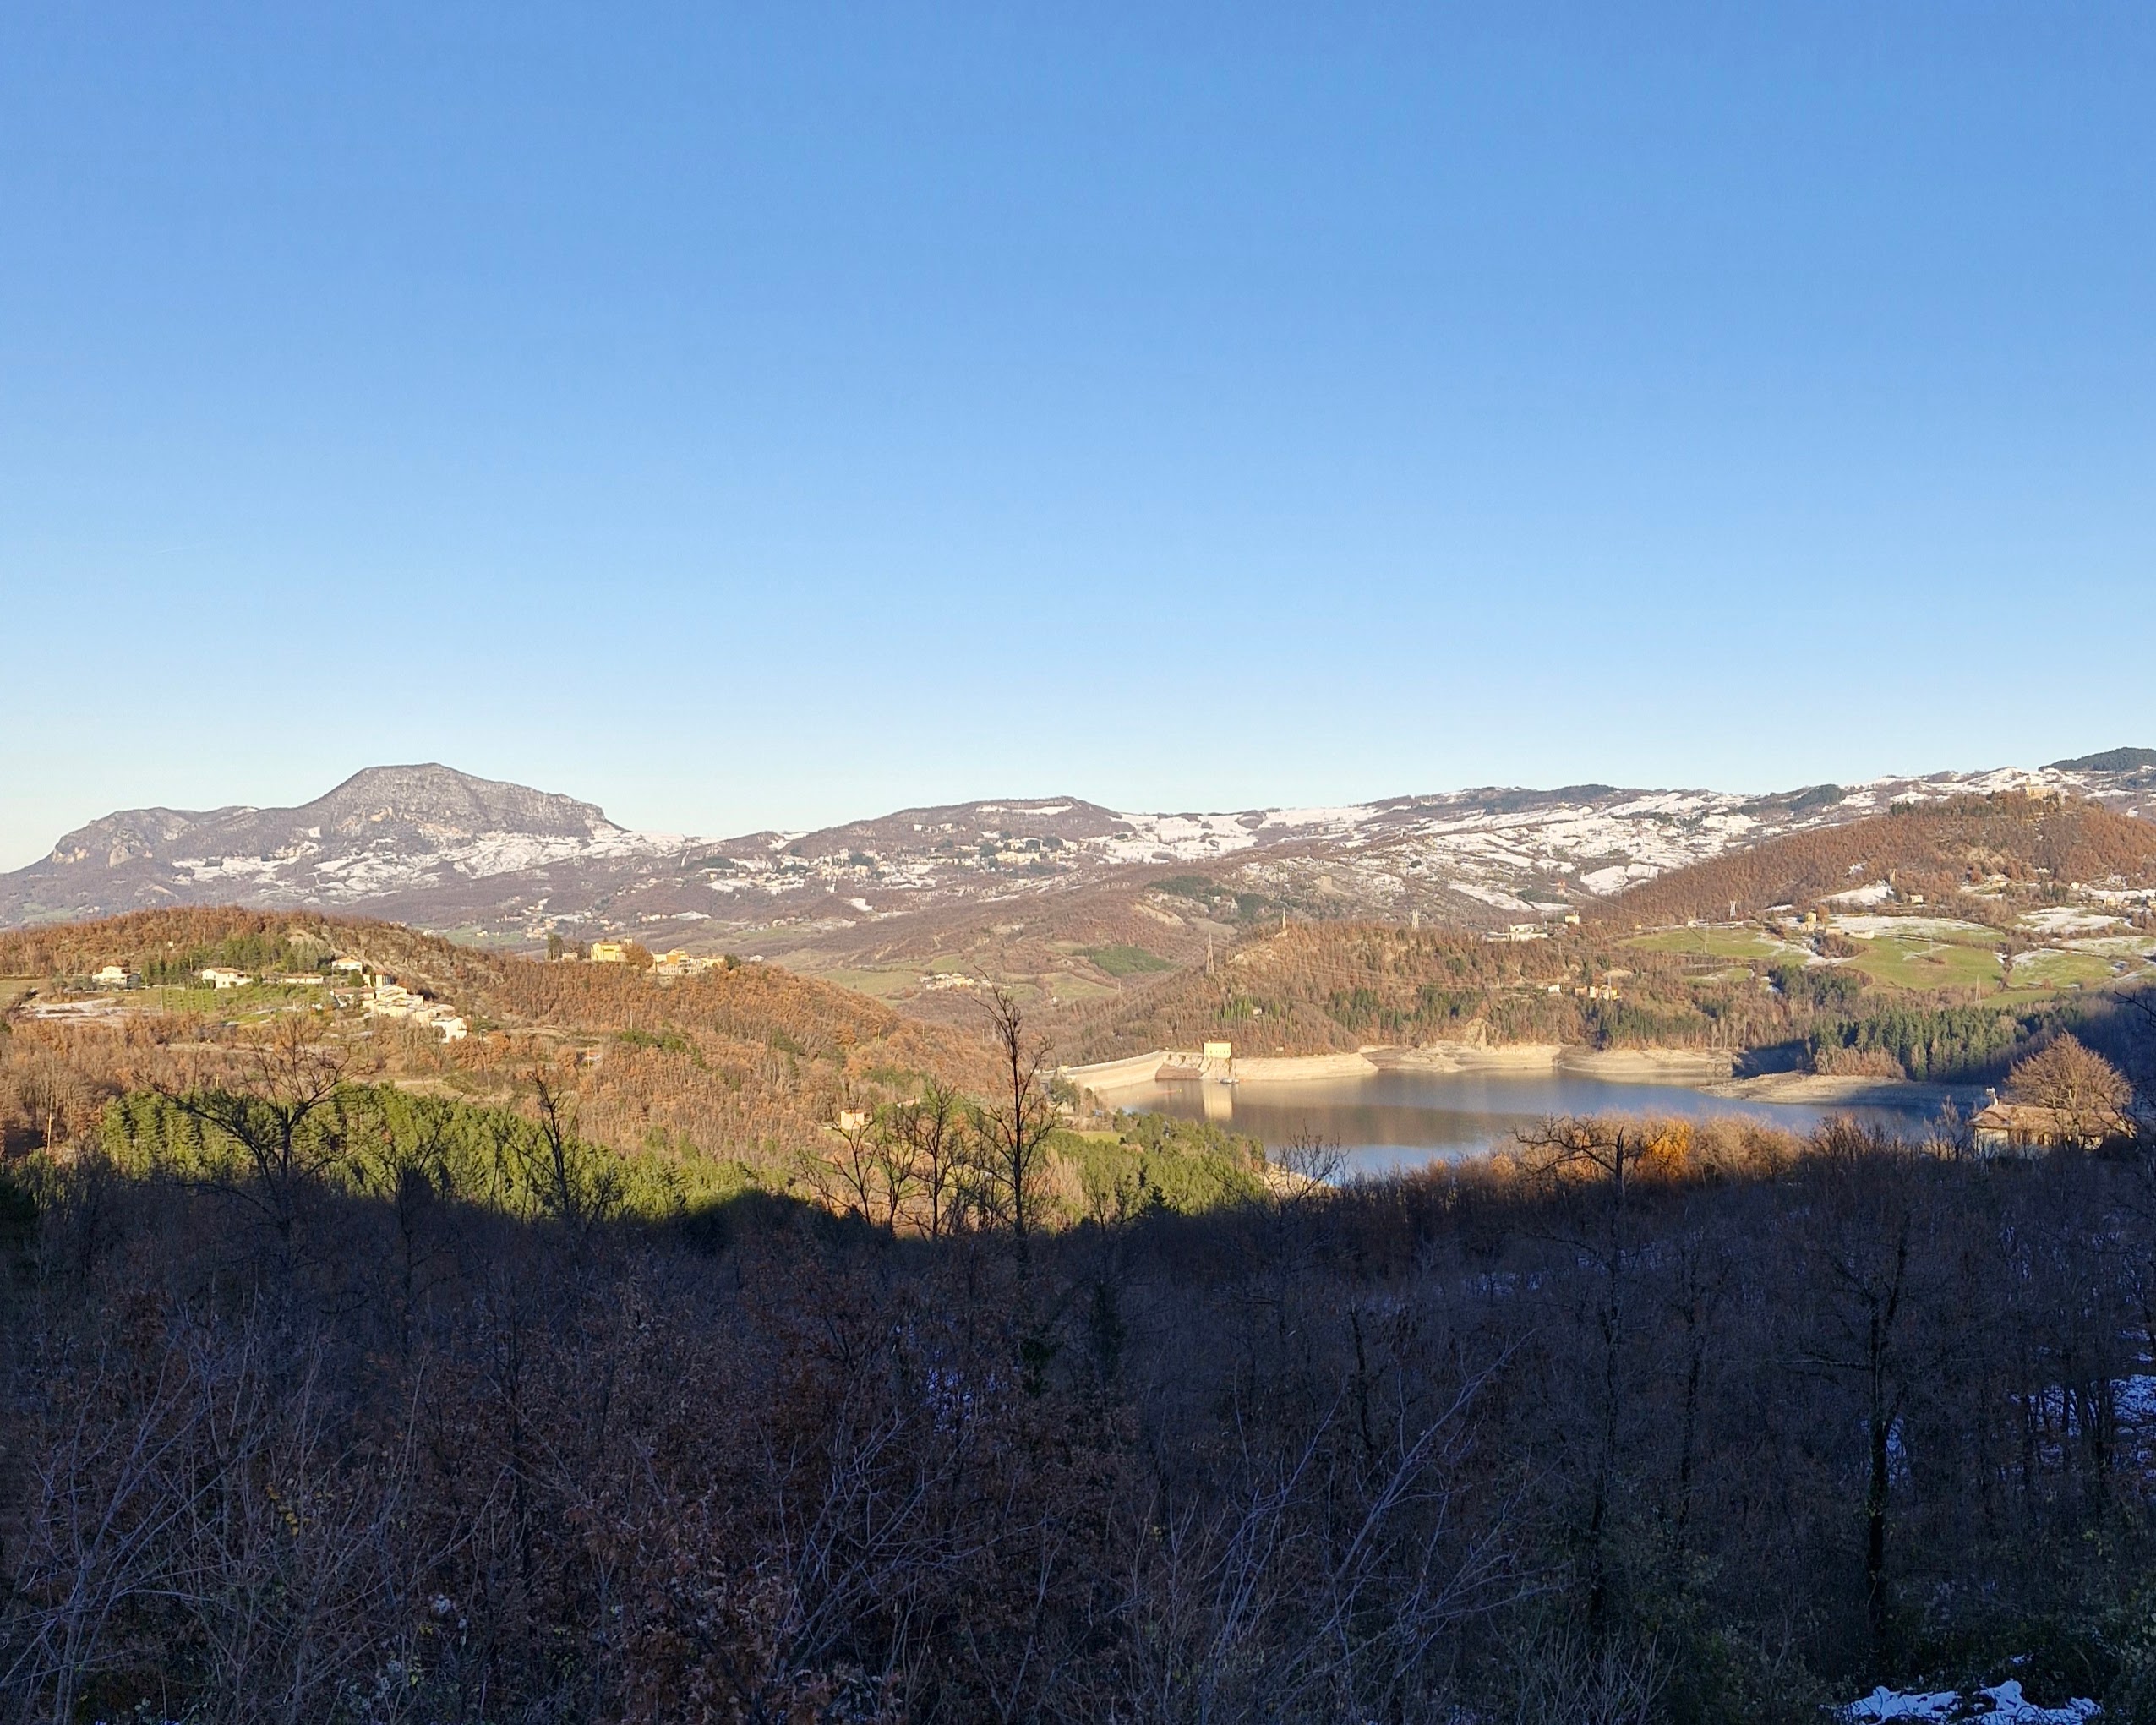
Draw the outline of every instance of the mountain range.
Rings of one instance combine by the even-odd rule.
[[[1640,880],[1790,832],[1847,822],[1902,804],[2022,788],[2071,793],[2131,816],[2156,815],[2156,750],[2120,750],[2038,767],[1897,777],[1765,794],[1581,784],[1553,789],[1479,789],[1332,807],[1172,814],[1120,811],[1075,798],[1002,800],[909,810],[809,832],[763,832],[718,840],[639,832],[616,825],[594,804],[429,765],[370,767],[301,807],[117,811],[62,837],[46,858],[0,878],[0,927],[177,904],[225,903],[353,911],[511,947],[625,933],[655,947],[749,948],[819,970],[914,970],[992,942],[1071,953],[1134,944],[1178,958],[1256,919],[1364,916],[1487,928],[1597,901]]]

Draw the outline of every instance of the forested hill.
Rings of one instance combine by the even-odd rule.
[[[782,1171],[801,1147],[816,1145],[841,1097],[876,1100],[879,1084],[925,1073],[966,1087],[985,1078],[985,1044],[963,1032],[910,1020],[865,995],[751,963],[662,982],[634,964],[552,963],[480,952],[401,926],[304,913],[183,909],[0,934],[0,1002],[31,990],[7,1026],[19,1062],[43,1061],[83,1131],[112,1098],[143,1084],[197,1082],[262,1027],[318,1004],[328,1010],[354,1078],[382,1078],[494,1104],[513,1100],[526,1073],[544,1066],[573,1072],[586,1133],[609,1148],[745,1164],[760,1173]],[[346,955],[467,1017],[470,1036],[449,1043],[425,1028],[364,1018],[331,961]],[[147,987],[90,997],[80,980],[110,963],[136,974]],[[214,994],[199,985],[199,971],[225,965],[259,981]],[[93,1013],[41,1018],[41,1007],[76,996]],[[281,985],[286,975],[321,978],[306,987]]]
[[[1901,807],[1862,822],[1790,833],[1659,876],[1591,909],[1591,920],[1614,927],[1649,928],[1686,922],[1752,917],[1781,905],[1798,912],[1830,903],[1854,908],[1868,898],[1906,902],[1918,893],[1934,904],[1988,891],[2023,896],[2079,885],[2132,887],[2156,885],[2156,825],[2076,799],[2008,794]]]
[[[1832,1074],[1964,1084],[1995,1083],[2018,1056],[2066,1028],[2121,1059],[2139,1058],[2141,1014],[2117,1004],[2156,980],[2138,961],[2032,945],[2036,937],[1975,929],[2001,944],[2018,937],[2030,962],[2006,971],[1989,946],[1850,940],[1832,931],[1742,927],[1636,933],[1593,925],[1520,942],[1374,925],[1298,925],[1245,944],[1210,967],[1164,976],[1120,999],[1078,1007],[1056,1019],[1059,1056],[1073,1064],[1227,1040],[1239,1056],[1305,1055],[1381,1047],[1541,1043],[1611,1049],[1657,1047],[1746,1057]],[[1907,919],[1922,929],[1937,919]]]
[[[635,964],[546,963],[479,950],[395,924],[295,912],[218,908],[151,911],[76,924],[0,933],[0,975],[30,979],[81,975],[115,963],[152,982],[188,982],[204,966],[225,965],[259,974],[313,971],[336,955],[357,957],[370,969],[442,997],[500,1029],[604,1032],[657,1026],[689,1017],[724,1022],[740,1034],[763,1038],[777,1034],[805,1045],[848,1048],[914,1032],[917,1029],[889,1008],[854,991],[755,963],[712,969],[669,985],[655,984]],[[928,1030],[925,1041],[963,1042]]]

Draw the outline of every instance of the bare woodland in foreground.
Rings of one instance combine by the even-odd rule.
[[[1316,1145],[1260,1178],[1220,1135],[1153,1122],[1086,1138],[1063,1129],[1033,1029],[1012,1006],[963,1043],[790,978],[732,972],[663,992],[633,977],[449,955],[507,1028],[469,1052],[342,1033],[329,1014],[280,1013],[254,1029],[156,1017],[80,1028],[18,1021],[0,1045],[5,1400],[0,1417],[0,1719],[270,1722],[1074,1721],[1804,1721],[1882,1682],[2022,1679],[2035,1695],[2096,1695],[2115,1719],[2156,1718],[2156,1613],[2148,1497],[2156,1454],[2156,1164],[2108,1127],[2099,1148],[1979,1160],[1956,1133],[1907,1146],[1837,1124],[1805,1140],[1738,1122],[1554,1122],[1487,1161],[1335,1186]],[[766,1111],[795,1191],[680,1178],[702,1153],[624,1131],[618,1110],[667,1081],[634,1062],[663,1057]],[[2055,1034],[2017,1063],[2013,1094],[2097,1122],[2134,1100],[2113,1066]]]
[[[366,1167],[125,1177],[96,1152],[18,1176],[9,1189],[5,1647],[10,1716],[282,1720],[1067,1719],[1795,1719],[1880,1677],[2017,1668],[2142,1717],[2152,1699],[2144,1351],[2156,1272],[2156,1190],[2141,1163],[2077,1154],[1984,1164],[1831,1130],[1809,1144],[1748,1130],[1560,1124],[1491,1165],[1332,1190],[1301,1185],[1196,1217],[1154,1209],[1023,1238],[993,1218],[933,1241],[768,1200],[645,1223],[567,1200],[514,1211],[446,1188],[423,1141],[378,1136]]]

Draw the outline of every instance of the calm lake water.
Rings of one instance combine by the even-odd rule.
[[[1234,1086],[1165,1083],[1116,1093],[1118,1107],[1213,1122],[1275,1147],[1312,1136],[1339,1144],[1352,1172],[1372,1172],[1481,1154],[1551,1116],[1747,1116],[1802,1133],[1833,1114],[1846,1115],[1904,1135],[1917,1136],[1936,1114],[1925,1106],[1840,1108],[1732,1100],[1680,1087],[1618,1083],[1562,1074],[1444,1073],[1390,1071],[1358,1078],[1269,1084],[1246,1080]]]

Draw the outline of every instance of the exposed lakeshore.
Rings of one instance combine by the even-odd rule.
[[[1842,1077],[1792,1071],[1738,1078],[1732,1054],[1659,1047],[1604,1050],[1557,1043],[1472,1044],[1461,1042],[1412,1047],[1368,1046],[1351,1053],[1240,1057],[1227,1064],[1204,1062],[1198,1052],[1159,1050],[1114,1061],[1060,1068],[1059,1076],[1111,1106],[1117,1095],[1149,1088],[1165,1078],[1219,1082],[1231,1074],[1238,1084],[1270,1086],[1340,1081],[1390,1072],[1526,1076],[1560,1074],[1612,1083],[1684,1088],[1732,1100],[1817,1106],[1973,1106],[1983,1100],[1981,1088],[1868,1077]]]

